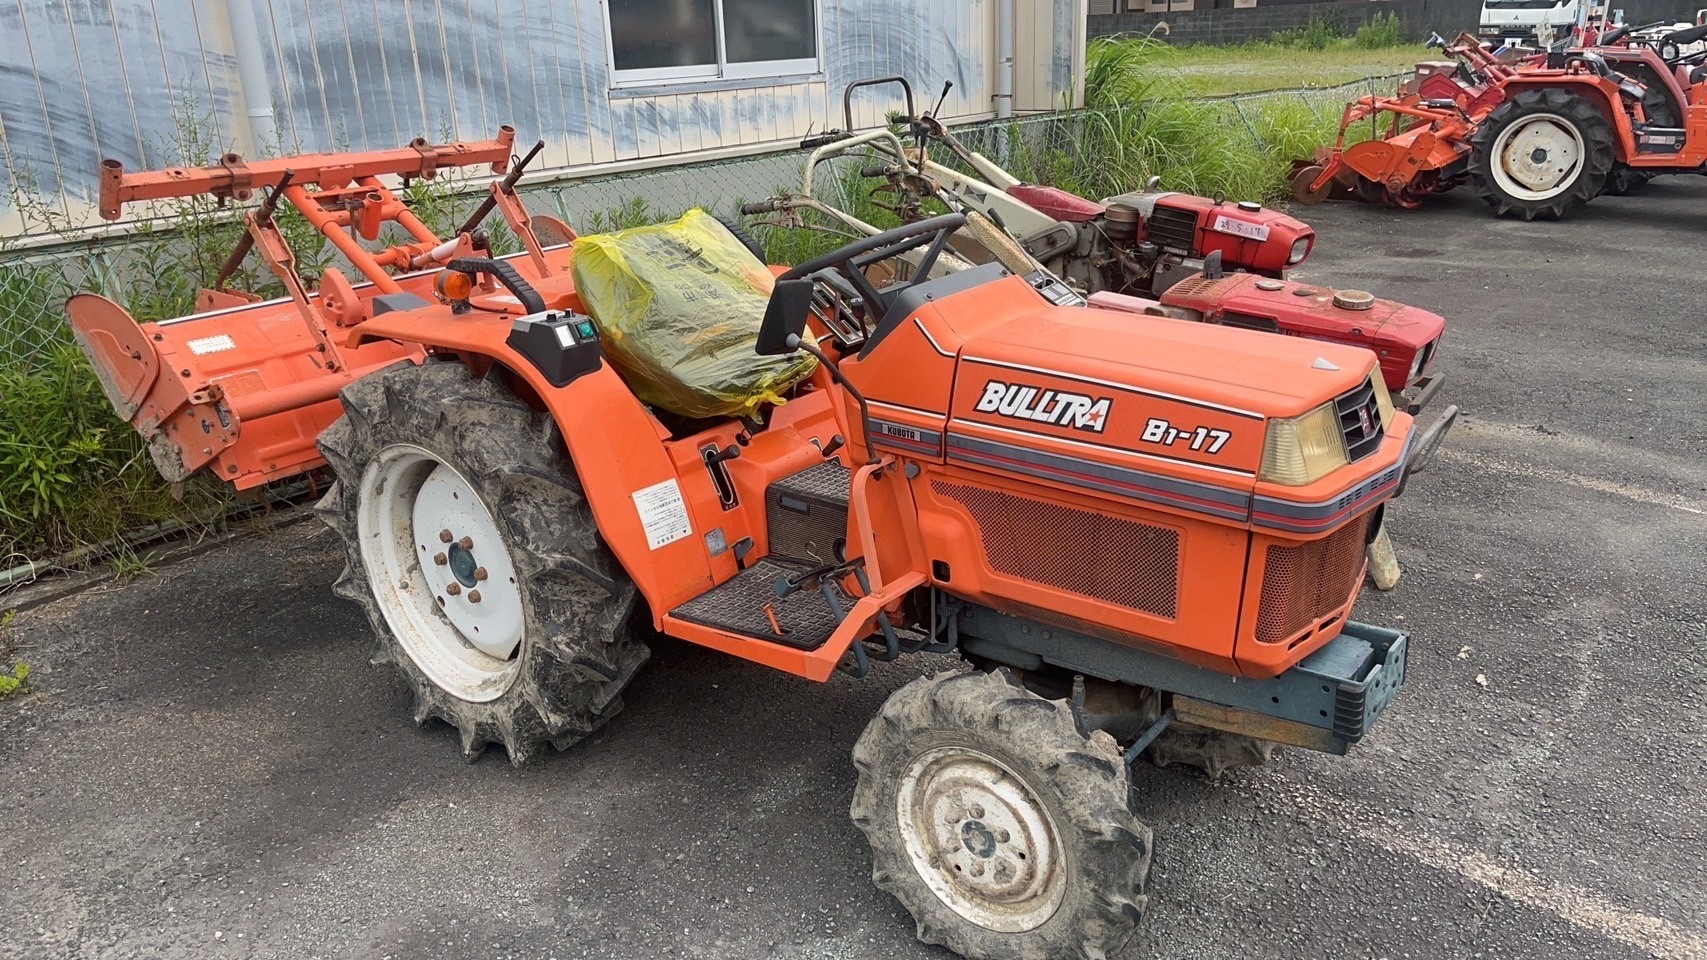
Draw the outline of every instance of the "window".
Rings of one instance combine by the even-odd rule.
[[[686,80],[738,79],[812,73],[818,70],[818,0],[606,0],[614,82],[619,86]]]

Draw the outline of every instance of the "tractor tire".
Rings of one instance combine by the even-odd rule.
[[[1164,767],[1176,764],[1196,768],[1214,780],[1219,780],[1228,769],[1265,765],[1272,760],[1278,745],[1273,742],[1176,721],[1165,729],[1148,748],[1147,755],[1157,766]]]
[[[759,243],[757,239],[752,236],[740,219],[721,215],[714,215],[714,219],[723,226],[750,252],[762,263],[768,263],[767,254],[763,244]]]
[[[458,730],[462,755],[472,763],[489,743],[499,743],[518,767],[537,756],[545,744],[564,750],[621,711],[620,693],[650,655],[628,627],[637,591],[601,539],[550,416],[534,411],[496,382],[473,378],[460,362],[394,366],[350,384],[340,394],[345,414],[321,435],[319,447],[338,478],[315,510],[345,542],[347,565],[333,590],[363,607],[379,640],[372,662],[394,664],[413,690],[412,717],[419,726],[435,716]]]
[[[1475,192],[1501,216],[1516,216],[1530,222],[1538,217],[1558,219],[1601,193],[1615,163],[1613,128],[1597,107],[1586,98],[1557,89],[1523,90],[1491,112],[1471,137],[1472,153],[1468,172]]]
[[[1118,744],[1106,733],[1086,731],[1067,700],[1047,700],[1029,691],[1008,671],[948,673],[916,679],[892,695],[855,744],[852,756],[859,776],[850,813],[874,850],[873,882],[913,914],[920,941],[941,945],[971,960],[1102,960],[1127,939],[1143,916],[1152,833],[1129,809],[1130,774]]]

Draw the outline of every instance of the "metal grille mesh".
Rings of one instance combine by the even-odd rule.
[[[1197,216],[1193,211],[1175,209],[1158,205],[1153,211],[1147,223],[1147,239],[1167,249],[1186,255],[1194,255],[1196,251]]]
[[[1325,538],[1296,546],[1271,545],[1267,549],[1255,638],[1260,643],[1279,643],[1288,641],[1316,621],[1343,605],[1362,574],[1369,518],[1366,514]]]
[[[1126,520],[980,487],[932,481],[934,492],[965,507],[976,521],[990,567],[1000,573],[1167,618],[1176,617],[1180,544],[1178,530]]]

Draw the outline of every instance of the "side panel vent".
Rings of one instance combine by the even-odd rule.
[[[1194,211],[1176,209],[1158,204],[1154,209],[1147,223],[1147,239],[1168,250],[1184,255],[1196,255],[1198,216]]]
[[[1296,546],[1270,545],[1267,549],[1255,638],[1259,643],[1279,643],[1287,641],[1344,604],[1363,573],[1369,516],[1365,515],[1325,538]]]
[[[1180,540],[1179,531],[974,486],[932,481],[933,492],[965,507],[976,522],[988,562],[996,572],[1169,619],[1177,617]]]

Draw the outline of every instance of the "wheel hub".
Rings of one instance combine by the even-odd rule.
[[[475,573],[479,568],[472,551],[463,547],[458,543],[452,543],[447,552],[447,564],[452,574],[462,587],[474,587],[479,583]]]
[[[909,856],[927,886],[949,907],[970,921],[999,932],[1022,932],[1042,925],[1058,910],[1065,893],[1066,871],[1053,821],[1032,790],[999,760],[969,748],[949,747],[928,751],[910,764],[898,794],[898,813]]]
[[[526,619],[516,571],[498,524],[476,490],[462,474],[423,448],[401,443],[382,450],[363,472],[357,516],[362,555],[376,602],[403,649],[438,686],[460,699],[483,703],[501,695],[515,676]]]
[[[1564,192],[1576,179],[1586,152],[1582,138],[1575,125],[1555,114],[1536,114],[1515,121],[1500,133],[1493,146],[1492,175],[1503,191],[1521,200],[1548,200]]]

